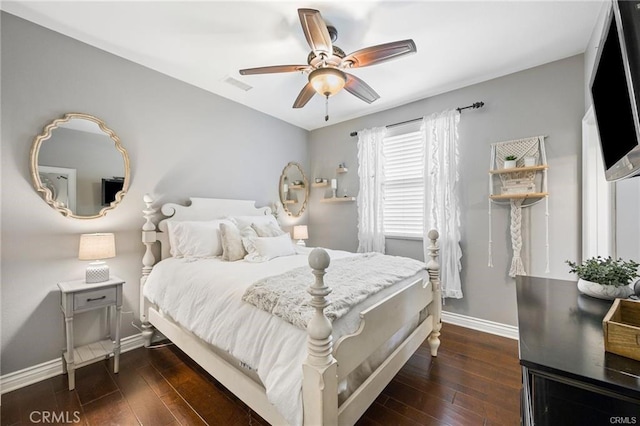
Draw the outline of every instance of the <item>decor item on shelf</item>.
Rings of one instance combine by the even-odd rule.
[[[86,270],[86,283],[97,283],[109,280],[109,267],[102,259],[112,258],[116,256],[115,245],[115,238],[113,233],[95,233],[91,234],[82,234],[80,240],[78,260],[92,260]]]
[[[336,198],[337,186],[337,179],[333,178],[335,179],[331,179],[332,197],[335,198]]]
[[[304,240],[308,239],[308,229],[307,225],[296,225],[293,229],[293,239],[298,240],[296,244],[300,246],[306,246],[305,242]]]
[[[323,183],[323,178],[315,178],[315,183]]]
[[[633,288],[630,284],[634,278],[640,277],[637,271],[639,264],[633,260],[625,261],[622,259],[615,260],[610,257],[605,258],[598,256],[586,260],[579,264],[567,260],[566,263],[571,267],[570,272],[576,274],[579,278],[577,286],[581,293],[597,298],[608,300],[612,300],[616,298],[626,298],[635,293]]]
[[[517,164],[516,165],[517,157],[514,155],[510,155],[505,157],[504,166],[502,166],[506,169],[515,168]]]
[[[527,167],[532,167],[536,165],[536,157],[532,156],[526,156],[528,157],[524,157],[524,166]]]
[[[516,140],[493,143],[491,147],[490,177],[489,186],[489,219],[488,266],[493,268],[492,253],[492,203],[509,203],[511,208],[510,221],[511,242],[513,254],[508,276],[526,275],[524,264],[521,257],[522,243],[522,208],[529,207],[545,199],[545,227],[546,265],[545,272],[550,272],[549,265],[549,223],[547,166],[544,139],[544,135]],[[539,160],[539,165],[532,167],[517,167],[518,159],[532,157]],[[494,194],[498,187],[500,191],[499,195]],[[508,164],[512,161],[516,164]]]

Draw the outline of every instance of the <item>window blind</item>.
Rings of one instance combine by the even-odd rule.
[[[385,157],[384,210],[384,236],[395,237],[423,238],[423,232],[424,201],[423,148],[420,130],[395,136],[386,137],[383,142],[383,152]]]

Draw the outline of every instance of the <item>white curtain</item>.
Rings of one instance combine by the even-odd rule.
[[[384,167],[383,140],[386,134],[386,126],[358,131],[358,171],[360,186],[357,198],[358,222],[358,237],[359,243],[358,252],[385,252],[385,242],[383,222],[383,210],[384,206],[383,199]]]
[[[461,281],[460,276],[462,252],[460,246],[459,164],[458,133],[457,128],[461,114],[456,109],[424,117],[421,128],[422,135],[425,146],[424,154],[425,198],[424,230],[426,236],[423,240],[425,259],[428,259],[428,249],[429,241],[426,234],[430,229],[436,229],[439,233],[441,276],[443,297],[456,298],[462,298]]]

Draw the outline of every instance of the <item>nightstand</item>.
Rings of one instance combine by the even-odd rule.
[[[84,280],[69,281],[57,283],[61,293],[61,308],[64,315],[65,324],[66,348],[62,355],[63,371],[68,374],[69,390],[73,390],[75,386],[75,369],[91,363],[97,360],[114,356],[114,373],[118,373],[119,367],[120,343],[120,329],[122,306],[122,292],[124,281],[112,276],[110,280],[104,282],[87,284]],[[107,313],[107,326],[109,333],[104,340],[78,347],[74,347],[73,318],[74,314],[106,307]],[[111,313],[114,306],[116,311],[114,339],[111,339]]]

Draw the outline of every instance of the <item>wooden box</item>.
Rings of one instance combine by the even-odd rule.
[[[603,320],[603,324],[605,351],[613,353],[640,361],[640,301],[636,301],[627,299],[616,299]]]

